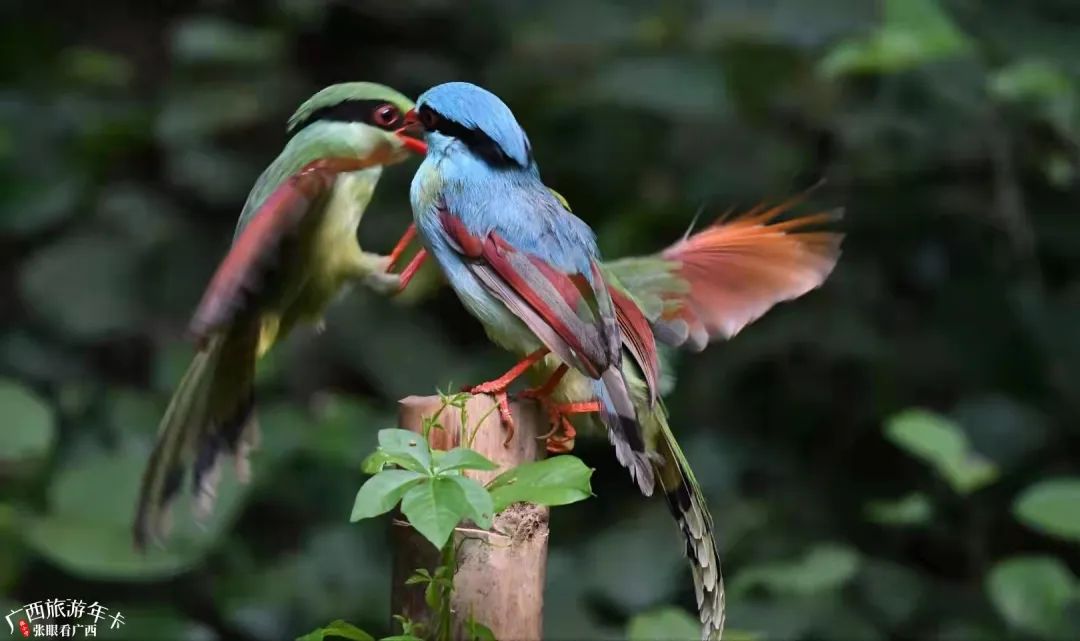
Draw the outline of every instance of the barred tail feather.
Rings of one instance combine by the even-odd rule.
[[[614,366],[606,371],[599,380],[594,383],[596,396],[600,400],[602,420],[607,428],[609,440],[615,449],[617,461],[626,468],[642,493],[647,496],[651,496],[655,486],[653,461],[646,449],[641,426],[636,417],[634,405],[631,399],[629,390],[621,372]]]
[[[192,492],[195,498],[194,511],[197,518],[204,519],[212,511],[223,455],[235,457],[238,477],[246,481],[248,453],[257,445],[258,431],[254,419],[253,381],[257,331],[246,330],[215,336],[196,354],[172,397],[160,424],[157,440],[143,475],[133,529],[134,544],[137,549],[144,549],[150,540],[163,540],[168,533],[170,507],[177,497],[189,467],[192,471]]]
[[[690,561],[700,619],[702,626],[702,639],[708,641],[721,639],[725,620],[725,594],[718,550],[715,542],[713,521],[703,494],[670,431],[665,424],[663,428],[663,438],[659,444],[661,454],[664,459],[657,472],[670,510],[685,538],[686,554]]]

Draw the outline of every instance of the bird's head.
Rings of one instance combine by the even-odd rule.
[[[375,134],[374,139],[377,143],[372,149],[373,153],[389,153],[389,163],[403,160],[409,151],[420,154],[426,153],[426,145],[420,140],[411,136],[404,130],[405,114],[414,108],[414,104],[408,97],[384,85],[366,82],[350,82],[328,86],[316,93],[302,104],[288,121],[288,133],[294,137],[301,132],[342,123],[363,126],[366,134]]]
[[[445,154],[458,149],[467,150],[491,167],[528,170],[534,166],[530,142],[508,106],[494,94],[478,86],[463,82],[452,82],[435,86],[420,96],[414,109],[406,114],[407,129],[419,128],[423,129],[431,156]]]

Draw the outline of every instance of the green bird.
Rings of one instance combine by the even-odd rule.
[[[136,548],[143,549],[149,539],[162,540],[168,527],[168,511],[190,470],[196,515],[204,518],[212,507],[223,458],[233,457],[240,480],[249,477],[247,456],[258,440],[253,387],[256,361],[299,324],[321,325],[324,311],[349,285],[359,282],[383,291],[397,290],[400,278],[386,273],[388,258],[361,250],[356,231],[384,167],[405,160],[411,152],[424,153],[424,143],[401,132],[404,116],[414,105],[408,97],[377,83],[354,82],[328,86],[304,102],[288,121],[289,140],[282,152],[260,175],[244,204],[231,248],[213,276],[188,326],[198,350],[172,397],[159,426],[157,440],[142,479],[133,531]]]

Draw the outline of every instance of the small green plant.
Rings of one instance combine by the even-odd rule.
[[[421,434],[401,429],[383,429],[378,433],[378,448],[363,461],[362,469],[371,476],[358,491],[350,518],[353,522],[383,515],[398,506],[412,527],[441,552],[441,563],[434,571],[418,568],[406,581],[406,585],[425,585],[425,601],[432,613],[431,623],[414,622],[404,615],[393,615],[402,629],[401,634],[380,639],[384,641],[445,641],[451,639],[453,622],[450,604],[457,563],[457,550],[452,535],[455,528],[467,521],[482,529],[491,529],[494,515],[512,504],[522,502],[545,506],[559,506],[579,501],[591,496],[591,470],[578,457],[563,455],[517,466],[502,473],[485,485],[462,474],[466,470],[493,471],[498,465],[468,447],[459,447],[446,451],[430,448],[428,438],[432,430],[444,429],[438,419],[449,406],[461,411],[461,442],[471,445],[477,428],[469,429],[464,394],[440,394],[443,404],[440,410],[423,422]],[[337,637],[353,640],[376,641],[370,634],[346,622],[339,620],[301,637],[296,641],[317,641]],[[470,615],[464,625],[471,641],[496,641],[492,631]]]

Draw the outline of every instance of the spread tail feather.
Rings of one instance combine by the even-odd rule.
[[[797,298],[821,285],[830,274],[839,257],[842,234],[830,231],[813,231],[814,227],[832,222],[840,215],[836,212],[827,212],[776,220],[779,216],[801,199],[797,197],[770,208],[760,206],[740,216],[724,218],[676,242],[656,255],[626,258],[606,263],[603,268],[639,305],[651,323],[655,337],[664,344],[700,351],[712,340],[730,338],[778,303]]]
[[[820,286],[830,274],[839,258],[842,234],[826,231],[807,231],[807,228],[835,221],[839,212],[827,212],[801,216],[781,221],[775,219],[802,198],[796,197],[770,208],[760,206],[741,216],[722,220],[664,249],[659,256],[675,265],[676,274],[689,285],[689,291],[676,293],[674,297],[683,301],[677,309],[665,312],[657,324],[668,325],[656,333],[675,344],[683,344],[699,352],[714,338],[730,338],[778,303],[797,298]]]
[[[134,544],[137,549],[144,549],[149,540],[163,540],[169,528],[169,508],[178,495],[188,470],[192,469],[192,492],[195,498],[194,512],[200,520],[209,516],[214,503],[223,455],[232,455],[236,461],[237,475],[242,481],[248,477],[247,455],[258,443],[258,430],[254,420],[254,401],[253,386],[258,330],[243,329],[212,337],[193,359],[170,401],[159,427],[157,440],[143,475],[133,529]]]

